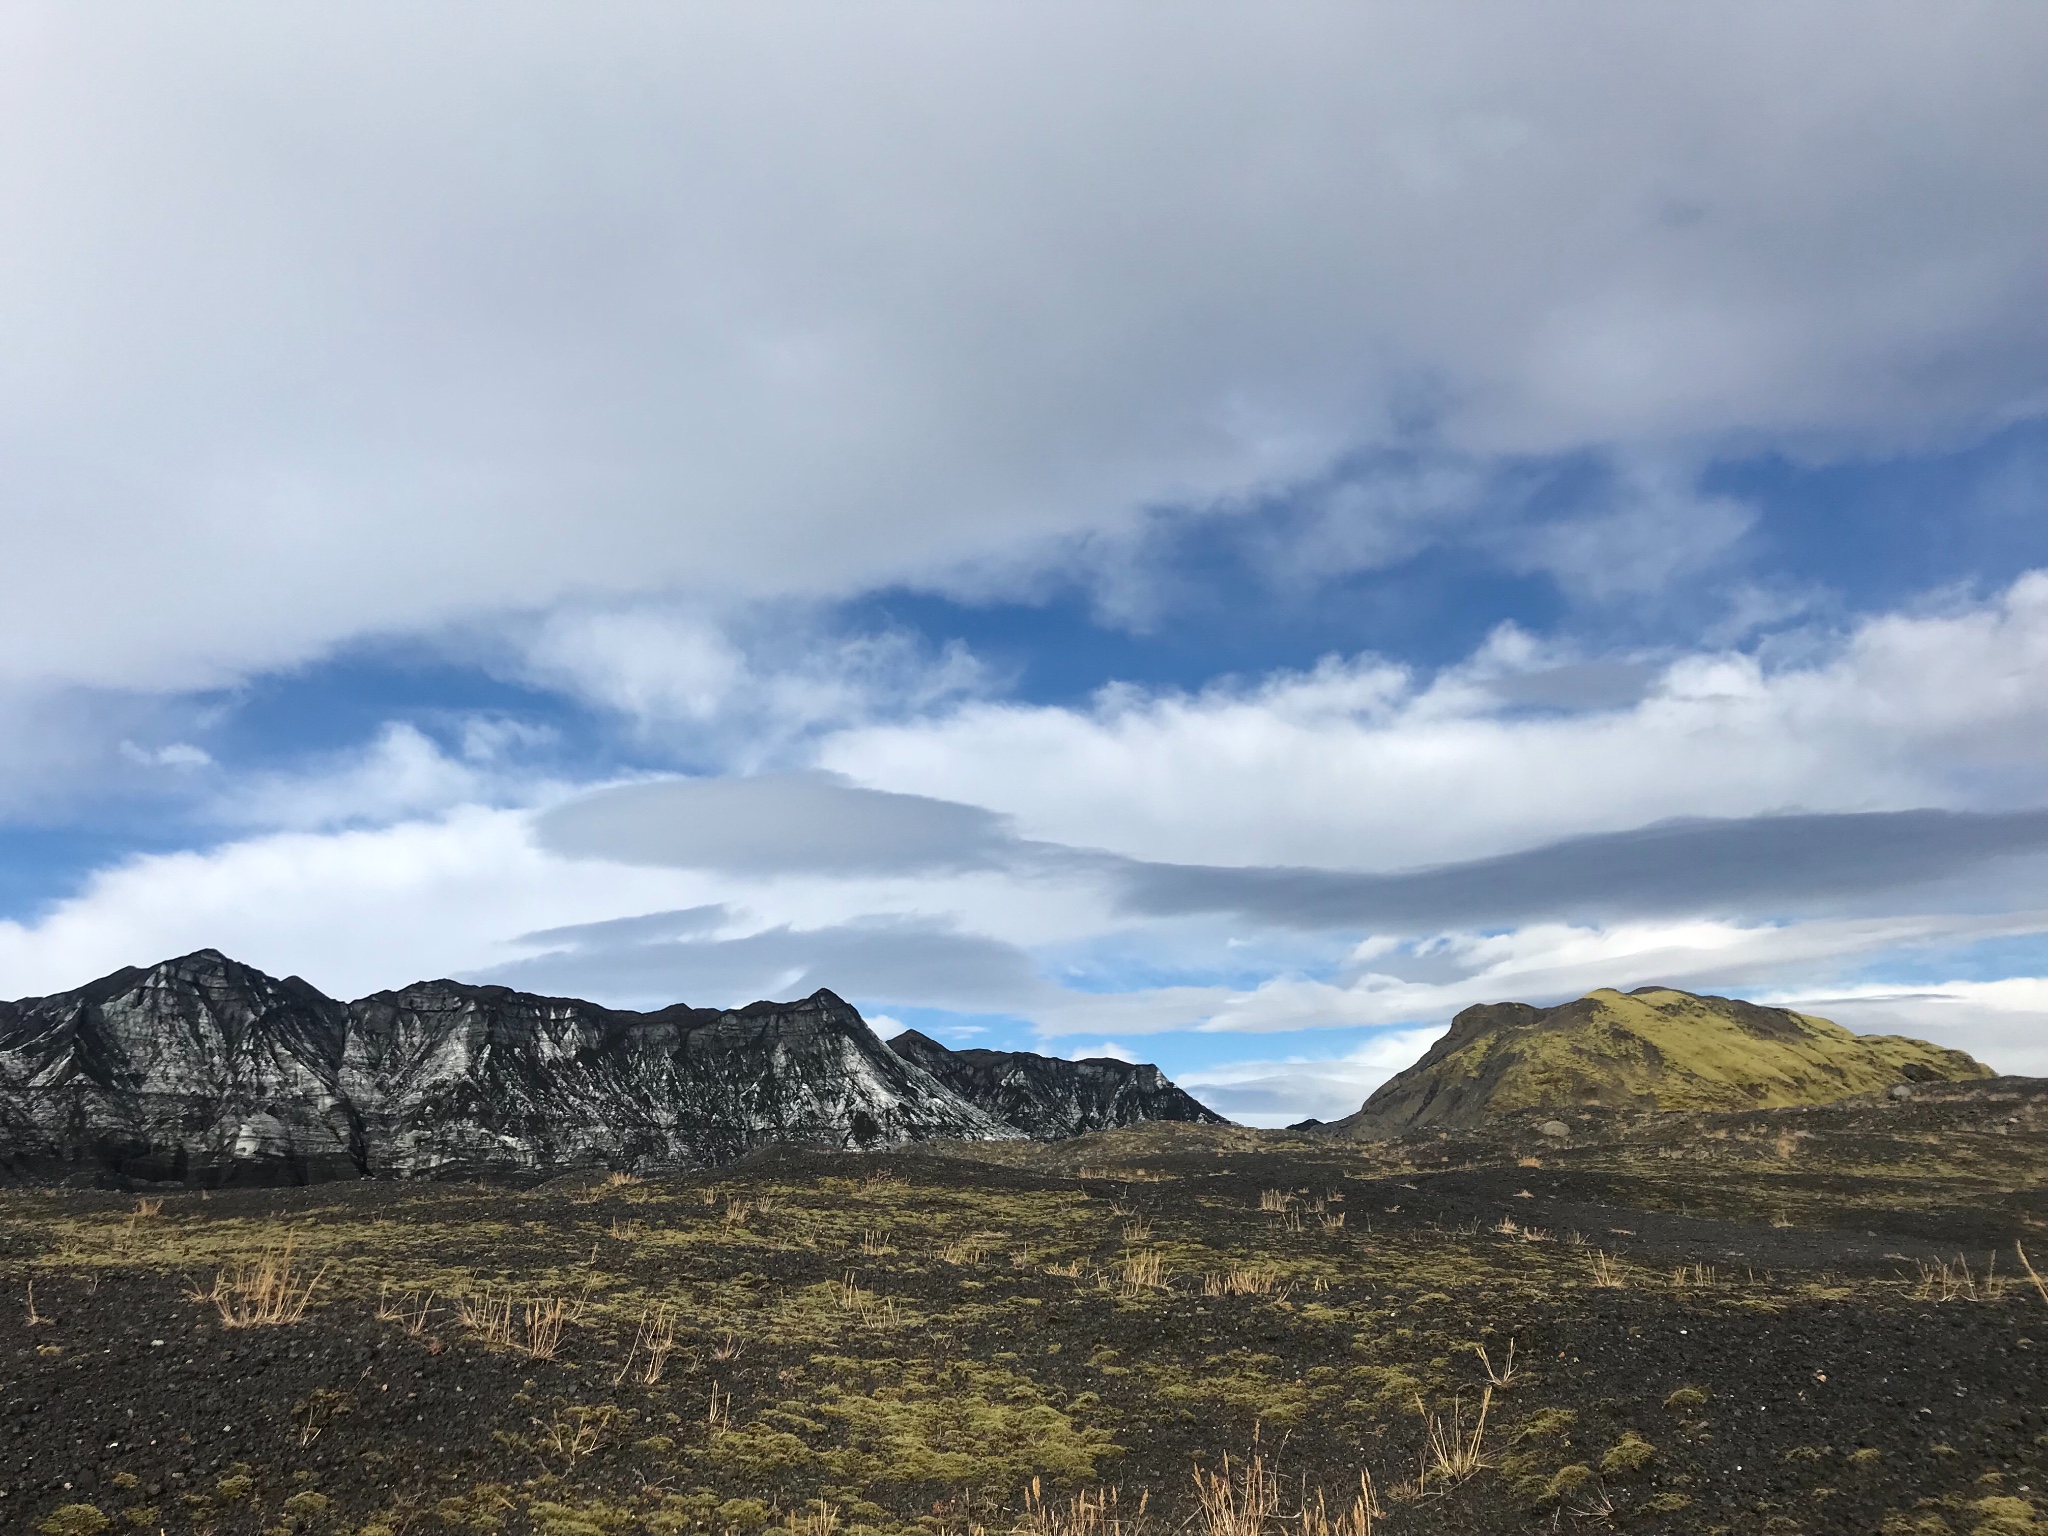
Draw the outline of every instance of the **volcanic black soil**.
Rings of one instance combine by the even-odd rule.
[[[960,1533],[1362,1536],[1361,1473],[1376,1532],[2048,1532],[2048,1295],[2021,1264],[2048,1251],[2048,1089],[2007,1080],[1893,1103],[1743,1116],[1615,1118],[1504,1126],[1489,1139],[1364,1146],[1211,1127],[1153,1126],[1052,1145],[854,1155],[778,1150],[708,1174],[644,1179],[587,1174],[530,1187],[361,1182],[288,1189],[0,1192],[0,1530],[86,1536],[102,1531],[352,1533]],[[1195,1472],[1231,1479],[1202,1509]]]

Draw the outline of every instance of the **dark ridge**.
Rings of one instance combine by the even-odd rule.
[[[972,1103],[1037,1140],[1050,1140],[1149,1121],[1225,1123],[1222,1118],[1172,1083],[1155,1065],[1126,1063],[1109,1057],[1073,1061],[1030,1053],[980,1049],[952,1050],[916,1030],[907,1030],[888,1042],[890,1048]]]
[[[645,1013],[442,978],[340,1003],[296,976],[280,980],[207,948],[145,969],[124,968],[72,991],[0,1003],[0,1177],[96,1183],[295,1183],[376,1176],[545,1177],[582,1167],[642,1170],[723,1165],[769,1145],[872,1150],[934,1140],[1007,1140],[1044,1133],[1053,1107],[1031,1098],[1028,1127],[992,1112],[879,1040],[851,1004],[823,988],[803,1000],[719,1009],[678,1004]],[[1055,1064],[1085,1068],[1071,1075],[1068,1119],[1083,1130],[1148,1118],[1214,1118],[1156,1073],[1118,1063]]]

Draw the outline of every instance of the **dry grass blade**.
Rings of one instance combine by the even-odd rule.
[[[1348,1510],[1333,1519],[1329,1514],[1323,1492],[1318,1488],[1312,1504],[1305,1502],[1299,1516],[1302,1536],[1372,1536],[1375,1520],[1385,1517],[1369,1472],[1360,1471],[1359,1491]]]
[[[1203,1294],[1208,1297],[1249,1296],[1285,1297],[1291,1288],[1283,1284],[1276,1271],[1244,1267],[1221,1274],[1209,1274],[1204,1277]]]
[[[35,1300],[33,1279],[27,1285],[26,1307],[25,1316],[27,1325],[31,1327],[53,1325],[54,1319],[39,1312]]]
[[[706,1418],[707,1429],[714,1437],[723,1433],[730,1428],[731,1393],[722,1393],[718,1384],[715,1380],[710,1384]]]
[[[2048,1302],[2048,1283],[2044,1283],[2043,1278],[2035,1269],[2020,1243],[2016,1241],[2015,1246],[2017,1256],[2022,1267],[2044,1302]]]
[[[537,1298],[526,1303],[524,1309],[524,1352],[533,1359],[550,1360],[556,1358],[566,1327],[581,1314],[581,1302],[573,1303],[565,1298]]]
[[[1590,1256],[1593,1275],[1592,1287],[1603,1289],[1623,1289],[1628,1285],[1623,1265],[1616,1257],[1603,1250],[1597,1250]]]
[[[487,1343],[510,1348],[515,1344],[514,1300],[509,1292],[501,1296],[487,1290],[478,1295],[456,1299],[455,1310],[460,1322]]]
[[[330,1265],[307,1278],[293,1263],[293,1240],[288,1237],[282,1249],[267,1250],[257,1258],[217,1272],[212,1288],[204,1292],[187,1292],[188,1298],[213,1304],[225,1328],[292,1325],[304,1318],[316,1289],[324,1279]]]
[[[1149,1491],[1141,1493],[1136,1508],[1127,1514],[1121,1510],[1119,1490],[1113,1486],[1082,1490],[1063,1500],[1048,1503],[1043,1496],[1040,1480],[1034,1476],[1025,1493],[1022,1513],[1014,1529],[1014,1536],[1135,1536],[1141,1530],[1149,1501]]]
[[[419,1338],[425,1336],[432,1313],[433,1293],[401,1292],[393,1300],[388,1281],[380,1288],[378,1304],[375,1315],[378,1321],[398,1323],[409,1337]]]
[[[1484,1390],[1476,1422],[1468,1434],[1463,1425],[1461,1402],[1454,1399],[1452,1415],[1445,1417],[1431,1413],[1418,1396],[1416,1404],[1424,1426],[1424,1440],[1418,1486],[1425,1491],[1432,1483],[1447,1487],[1463,1481],[1488,1464],[1483,1449],[1483,1438],[1494,1388],[1490,1386]]]
[[[1294,1196],[1285,1190],[1275,1189],[1261,1189],[1259,1209],[1264,1212],[1283,1212],[1292,1210],[1296,1203]]]
[[[1221,1469],[1212,1473],[1198,1466],[1193,1471],[1199,1510],[1194,1523],[1200,1536],[1267,1536],[1278,1516],[1280,1504],[1277,1477],[1260,1453],[1255,1452],[1233,1471],[1230,1457],[1224,1456]]]
[[[782,1531],[788,1536],[836,1536],[842,1523],[838,1509],[823,1498],[815,1500],[801,1512],[792,1510],[786,1518]]]
[[[722,1362],[729,1362],[739,1357],[745,1350],[744,1341],[735,1333],[728,1331],[722,1341],[711,1350],[712,1357]]]
[[[1954,1262],[1938,1261],[1933,1264],[1915,1261],[1920,1277],[1914,1293],[1916,1299],[1940,1302],[1958,1301],[1989,1302],[2001,1299],[2007,1287],[2007,1279],[1996,1275],[1996,1254],[1982,1275],[1974,1274],[1961,1254]],[[2038,1286],[2042,1283],[2036,1274],[2033,1282]]]
[[[1152,1223],[1146,1216],[1134,1215],[1131,1219],[1125,1222],[1122,1228],[1122,1240],[1127,1244],[1135,1244],[1149,1240],[1152,1233]]]
[[[1157,1250],[1140,1250],[1128,1254],[1118,1266],[1119,1279],[1124,1293],[1130,1295],[1166,1287],[1168,1274],[1162,1254]]]
[[[540,1444],[572,1464],[598,1449],[621,1411],[610,1405],[568,1407],[557,1412],[546,1425],[541,1426]]]
[[[1472,1346],[1484,1368],[1490,1385],[1497,1389],[1506,1389],[1517,1379],[1519,1372],[1515,1362],[1517,1340],[1511,1337],[1504,1362],[1497,1370],[1485,1346],[1477,1344]]]
[[[582,1299],[539,1297],[520,1304],[509,1291],[501,1295],[487,1290],[475,1296],[458,1299],[455,1305],[458,1320],[488,1344],[513,1349],[536,1359],[555,1359],[567,1327],[579,1319],[585,1307]]]

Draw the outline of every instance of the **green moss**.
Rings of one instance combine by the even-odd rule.
[[[1590,1467],[1581,1463],[1573,1463],[1559,1468],[1544,1487],[1542,1497],[1547,1502],[1556,1502],[1570,1496],[1593,1481],[1594,1473]]]
[[[752,1533],[768,1523],[770,1512],[767,1506],[754,1498],[732,1498],[721,1503],[713,1514],[719,1528],[732,1532]]]
[[[1664,1407],[1675,1412],[1689,1411],[1704,1406],[1709,1399],[1709,1394],[1703,1389],[1688,1386],[1676,1389],[1665,1398]]]
[[[1100,1462],[1122,1453],[1107,1430],[1083,1426],[1047,1401],[1041,1388],[1024,1376],[963,1362],[949,1365],[922,1380],[915,1368],[889,1371],[897,1383],[859,1392],[828,1386],[816,1407],[817,1415],[840,1429],[844,1443],[822,1454],[822,1461],[840,1481],[858,1485],[929,1483],[1007,1493],[1037,1475],[1059,1485],[1096,1479]]]
[[[1515,1435],[1516,1439],[1539,1439],[1565,1436],[1578,1420],[1577,1410],[1552,1407],[1539,1410],[1522,1422]]]
[[[35,1527],[40,1536],[97,1536],[111,1525],[110,1519],[96,1507],[89,1504],[78,1503],[60,1506]]]
[[[1225,1407],[1255,1422],[1284,1427],[1302,1423],[1316,1406],[1339,1395],[1335,1382],[1327,1379],[1312,1382],[1286,1373],[1277,1357],[1244,1350],[1209,1357],[1195,1366],[1165,1365],[1152,1367],[1148,1371],[1159,1399],[1178,1408]],[[1353,1370],[1353,1377],[1376,1368]]]
[[[1971,1536],[2048,1536],[2048,1523],[2042,1520],[2037,1509],[2029,1500],[2014,1496],[1994,1496],[1972,1502],[1968,1507],[1975,1523],[1971,1527]]]
[[[1633,1430],[1626,1430],[1619,1441],[1602,1456],[1599,1469],[1605,1476],[1622,1477],[1638,1472],[1652,1460],[1655,1454],[1654,1447]]]
[[[635,1511],[602,1501],[579,1503],[575,1505],[535,1500],[529,1507],[528,1514],[535,1536],[612,1536],[633,1530],[641,1523]]]

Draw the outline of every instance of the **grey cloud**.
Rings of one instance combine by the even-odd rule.
[[[551,809],[540,818],[537,831],[545,847],[567,856],[744,873],[880,874],[982,868],[1015,861],[1025,848],[1006,831],[1003,818],[980,807],[925,797],[859,788],[827,773],[794,773],[743,778],[672,779],[607,789]]]
[[[1511,674],[1487,680],[1486,688],[1503,703],[1542,709],[1575,710],[1611,709],[1635,704],[1644,696],[1659,670],[1648,663],[1612,662],[1586,662],[1553,667],[1538,671]]]
[[[826,987],[863,1003],[931,1006],[969,1012],[1011,1011],[1043,1001],[1056,991],[1038,975],[1030,956],[1016,946],[932,920],[877,916],[816,929],[783,926],[730,939],[713,938],[706,930],[724,911],[716,907],[634,917],[526,935],[520,942],[553,945],[549,952],[494,969],[475,978],[541,992],[585,996],[621,1006],[660,1006],[680,1000],[700,1006],[730,1006],[766,996],[788,998]]]
[[[1840,903],[1980,872],[2000,860],[2048,851],[2048,810],[1987,813],[1918,810],[1886,813],[1769,816],[1735,820],[1678,820],[1617,833],[1581,837],[1494,858],[1387,875],[1304,868],[1244,868],[1125,863],[1119,875],[1123,905],[1132,912],[1160,916],[1218,912],[1285,927],[1419,932],[1530,921],[1725,912],[1765,917],[1820,903]]]
[[[996,813],[956,802],[859,788],[831,775],[808,773],[737,779],[668,780],[600,791],[547,812],[539,821],[542,842],[558,854],[749,874],[901,874],[993,869],[1103,881],[1126,912],[1155,917],[1219,914],[1280,928],[1420,933],[1525,921],[1719,913],[1776,917],[1969,878],[1989,884],[2002,863],[2048,853],[2048,810],[1966,812],[1938,810],[1675,820],[1620,832],[1583,836],[1492,858],[1390,874],[1294,867],[1174,865],[1018,839]]]

